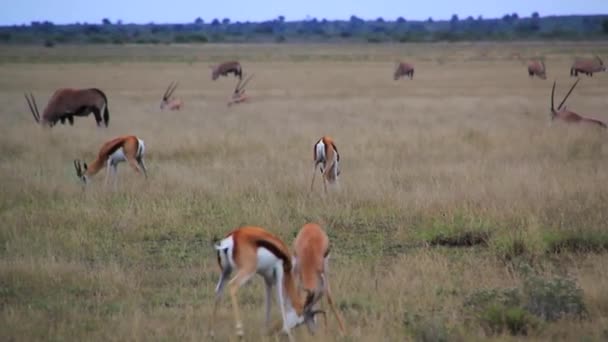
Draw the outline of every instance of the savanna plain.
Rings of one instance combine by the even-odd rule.
[[[304,222],[321,222],[332,240],[329,276],[335,299],[347,324],[347,335],[340,337],[335,320],[328,314],[329,327],[312,339],[303,327],[294,334],[298,340],[381,341],[569,340],[592,341],[608,340],[608,132],[598,127],[551,122],[549,112],[552,80],[557,80],[556,102],[560,101],[574,80],[568,73],[574,56],[600,55],[608,58],[607,43],[536,43],[518,43],[359,45],[213,45],[2,47],[0,56],[0,335],[4,341],[46,340],[103,341],[205,340],[219,271],[211,241],[242,225],[260,225],[290,243]],[[109,96],[110,127],[97,129],[93,117],[77,118],[75,124],[43,129],[34,123],[22,93],[31,90],[42,108],[58,87],[99,87]],[[103,141],[132,133],[146,141],[147,181],[121,163],[117,188],[104,187],[102,172],[83,190],[71,162],[76,158],[92,161]],[[313,143],[324,134],[334,138],[342,158],[339,185],[324,196],[319,181],[310,193]],[[608,75],[600,73],[583,78],[567,102],[569,109],[608,121]],[[257,276],[239,292],[247,341],[274,341],[285,337],[266,336],[263,327],[263,282]],[[225,106],[236,82],[232,76],[211,82],[209,64],[235,58],[241,61],[246,73],[256,74],[247,87],[250,103]],[[236,340],[229,298],[225,296],[219,311],[215,340]],[[185,100],[181,112],[160,112],[160,96],[172,80],[180,82],[175,95]],[[517,56],[545,58],[549,80],[528,79],[526,66]],[[412,62],[416,69],[413,80],[392,80],[395,60]],[[273,303],[273,318],[279,319],[277,301]]]

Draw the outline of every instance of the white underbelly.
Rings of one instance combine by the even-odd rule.
[[[123,148],[122,147],[118,149],[110,156],[110,161],[112,164],[116,164],[121,162],[126,161],[126,159]]]

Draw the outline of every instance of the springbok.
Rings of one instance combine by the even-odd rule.
[[[90,178],[96,174],[106,165],[106,175],[105,184],[107,185],[109,177],[116,179],[117,166],[120,162],[127,161],[138,174],[142,172],[147,179],[147,172],[144,160],[145,146],[143,140],[135,136],[131,135],[129,136],[123,136],[115,138],[103,144],[99,151],[96,159],[88,165],[85,163],[81,164],[80,160],[74,160],[74,164],[78,178],[82,180],[85,185],[88,183]]]
[[[397,61],[396,66],[394,73],[394,80],[398,80],[400,78],[404,76],[409,76],[410,79],[413,79],[414,71],[414,66],[411,64],[402,62],[398,62]]]
[[[172,111],[181,109],[183,105],[183,101],[181,99],[173,97],[172,96],[178,84],[177,82],[171,82],[169,86],[165,92],[161,100],[160,109],[163,110],[167,108]]]
[[[595,55],[595,59],[576,59],[572,66],[571,65],[570,74],[572,76],[578,76],[578,73],[582,73],[588,76],[592,77],[594,72],[599,72],[606,71],[606,67],[602,60],[599,56]]]
[[[87,116],[93,113],[98,127],[103,122],[106,127],[108,126],[110,117],[109,116],[108,103],[106,95],[100,90],[95,88],[85,89],[75,89],[63,88],[55,91],[44,110],[41,117],[33,94],[25,95],[29,108],[36,122],[44,126],[52,127],[59,121],[64,125],[66,120],[73,126],[74,116]]]
[[[327,183],[333,184],[337,182],[338,177],[341,172],[339,164],[340,158],[338,151],[333,139],[328,136],[323,136],[313,145],[313,172],[311,184],[311,191],[313,190],[314,182],[317,168],[320,166],[320,171],[322,175],[324,188],[324,192],[327,193]]]
[[[282,240],[260,227],[246,226],[234,230],[214,245],[220,270],[220,277],[215,290],[215,300],[211,322],[210,335],[214,335],[215,318],[226,282],[233,270],[237,273],[229,282],[231,300],[236,324],[236,334],[240,337],[244,337],[244,332],[237,299],[237,291],[257,273],[263,277],[265,282],[265,323],[268,330],[270,322],[270,310],[272,286],[276,284],[277,288],[277,295],[283,323],[283,330],[292,342],[294,340],[290,330],[303,323],[308,325],[310,320],[314,321],[316,314],[323,313],[322,311],[313,311],[311,306],[304,305],[303,300],[298,294],[293,273],[291,257],[288,248]]]
[[[233,104],[236,104],[248,101],[249,100],[249,96],[245,95],[245,87],[249,81],[250,81],[254,74],[253,74],[248,77],[244,81],[241,79],[238,80],[234,90],[231,98],[228,102],[227,104],[229,107]]]
[[[331,294],[327,271],[328,271],[328,262],[330,250],[329,239],[326,233],[319,224],[313,223],[308,223],[303,226],[296,237],[293,243],[294,255],[294,273],[299,280],[302,288],[307,293],[305,304],[313,307],[325,296],[330,307],[338,322],[341,334],[345,334],[345,330],[343,321],[334,304]],[[312,335],[315,331],[314,321],[308,321],[307,326]],[[325,327],[327,330],[327,323],[325,315]]]
[[[230,73],[234,73],[235,77],[239,76],[239,79],[242,79],[242,69],[241,64],[237,61],[228,61],[217,65],[211,66],[212,72],[212,80],[217,80],[219,76],[226,76]]]
[[[528,62],[528,71],[529,77],[534,78],[532,77],[536,76],[544,80],[546,79],[546,68],[545,64],[543,60],[532,60]]]
[[[575,87],[580,79],[578,79],[572,86],[571,88],[557,108],[557,111],[554,107],[554,95],[556,84],[556,82],[554,82],[551,94],[551,120],[557,119],[556,118],[568,123],[574,123],[585,122],[597,125],[603,128],[607,128],[607,125],[603,121],[591,118],[585,117],[567,109],[566,107],[562,108],[566,100],[572,92]]]

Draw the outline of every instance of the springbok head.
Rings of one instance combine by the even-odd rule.
[[[39,111],[37,104],[34,97],[32,93],[30,93],[28,98],[28,94],[24,94],[25,97],[31,112],[36,122],[37,123],[41,124],[45,124],[49,126],[52,126],[53,124],[44,120],[42,120]]]
[[[81,163],[81,161],[79,160],[74,160],[74,166],[76,170],[77,177],[86,185],[87,183],[87,179],[86,172],[88,168],[88,166],[86,162]]]
[[[568,92],[557,108],[557,110],[555,109],[554,104],[554,95],[556,84],[556,82],[554,81],[551,94],[551,119],[555,119],[557,115],[562,109],[562,107],[565,103],[568,97],[569,97],[573,90],[580,80],[581,79],[577,79]]]
[[[176,88],[177,88],[178,84],[177,82],[171,82],[164,94],[161,101],[160,108],[162,111],[168,105],[172,95]]]
[[[217,80],[220,74],[220,68],[221,64],[217,64],[209,67],[212,71],[212,80]]]
[[[310,290],[306,290],[306,298],[304,303],[303,312],[303,324],[305,324],[310,334],[313,335],[317,332],[317,325],[316,316],[319,314],[323,315],[325,321],[326,319],[326,313],[324,310],[314,309],[314,305],[317,301],[314,292]]]
[[[606,71],[607,70],[606,67],[603,62],[601,58],[597,55],[595,55],[596,58],[599,63],[599,64],[601,67],[602,71]]]
[[[251,75],[247,77],[243,80],[239,79],[236,85],[230,100],[228,101],[227,105],[230,106],[233,104],[244,102],[248,100],[248,98],[245,94],[245,88],[249,81],[253,78],[254,74],[251,74]]]

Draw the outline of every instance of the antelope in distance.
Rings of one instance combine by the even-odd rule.
[[[313,172],[311,184],[311,191],[313,190],[314,182],[317,168],[319,168],[322,175],[324,188],[324,192],[327,193],[327,183],[334,184],[336,183],[341,172],[339,164],[340,158],[338,151],[333,139],[328,136],[324,136],[318,140],[313,147]]]
[[[161,111],[167,108],[172,111],[176,110],[180,111],[184,103],[181,99],[173,97],[172,96],[178,84],[177,82],[171,82],[171,83],[165,92],[162,98],[160,106]]]
[[[95,88],[83,89],[77,89],[63,88],[55,91],[41,115],[40,115],[36,101],[32,93],[24,95],[31,112],[36,122],[44,126],[52,127],[58,122],[65,124],[66,119],[73,126],[75,116],[87,116],[93,113],[98,127],[102,121],[107,128],[110,118],[109,113],[107,96],[100,90]]]
[[[570,70],[570,76],[578,76],[579,73],[582,73],[588,76],[592,77],[594,72],[601,72],[606,71],[606,67],[602,60],[599,56],[595,55],[595,59],[576,59],[572,66]]]
[[[129,136],[123,136],[115,138],[103,144],[99,151],[96,159],[88,165],[85,163],[81,164],[81,160],[74,160],[74,164],[78,178],[82,180],[85,185],[89,182],[90,178],[96,174],[106,165],[106,175],[105,184],[107,185],[110,176],[116,180],[117,167],[120,162],[127,161],[138,174],[142,172],[147,179],[147,172],[144,160],[145,146],[143,140],[135,136],[131,135]]]
[[[231,97],[227,104],[229,107],[233,104],[236,104],[248,101],[249,97],[245,94],[245,87],[247,84],[252,78],[254,74],[252,74],[243,81],[242,79],[239,79]]]
[[[344,335],[345,331],[343,320],[335,307],[331,294],[327,272],[330,249],[329,239],[326,233],[320,225],[315,223],[308,223],[303,226],[296,237],[293,243],[294,255],[294,271],[295,275],[299,280],[302,288],[306,293],[305,305],[313,307],[325,296],[330,307],[339,325],[340,332]],[[313,321],[308,321],[307,326],[311,334],[314,334],[316,328]],[[327,321],[324,314],[325,324],[325,329],[327,329]]]
[[[237,61],[228,61],[217,65],[209,67],[212,69],[212,80],[217,80],[219,76],[228,76],[229,73],[233,73],[235,76],[240,78],[238,79],[242,79],[242,69],[241,64]]]
[[[240,287],[244,285],[257,273],[263,277],[265,284],[265,320],[266,328],[269,329],[272,285],[276,285],[278,301],[281,313],[283,325],[282,329],[292,342],[294,340],[290,330],[303,323],[308,324],[315,319],[315,315],[323,312],[313,311],[311,305],[305,305],[296,288],[291,257],[288,248],[282,240],[260,227],[246,226],[234,230],[214,245],[221,274],[215,290],[215,300],[211,322],[210,335],[214,335],[215,316],[228,278],[234,270],[237,274],[228,282],[234,316],[236,323],[236,335],[242,338],[244,334],[243,326],[238,305],[237,294]]]
[[[556,82],[554,82],[551,94],[551,120],[557,119],[556,118],[568,123],[575,123],[584,122],[594,124],[599,126],[605,129],[608,126],[603,121],[591,118],[588,118],[569,110],[565,106],[562,110],[562,107],[569,96],[579,81],[580,79],[573,84],[571,88],[557,108],[557,111],[554,107],[554,95],[556,84]]]
[[[394,80],[397,80],[402,77],[405,76],[410,77],[408,78],[413,79],[414,73],[414,66],[411,64],[402,62],[398,62],[397,61],[396,66],[394,73]]]
[[[533,78],[535,76],[544,80],[546,80],[546,67],[544,61],[545,60],[532,60],[528,62],[528,71],[529,77]]]

